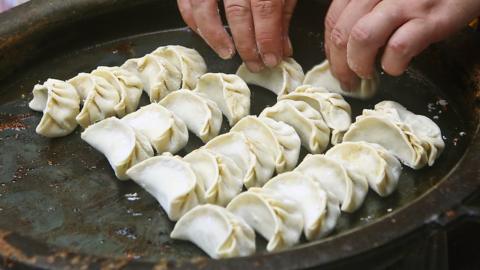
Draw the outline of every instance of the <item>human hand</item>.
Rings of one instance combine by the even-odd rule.
[[[338,78],[345,89],[354,89],[359,80],[357,76],[367,79],[373,76],[376,56],[381,54],[381,64],[384,71],[390,75],[397,76],[403,73],[412,59],[433,43],[446,38],[466,25],[473,19],[480,14],[480,1],[475,0],[339,0],[333,0],[328,12],[325,22],[325,49],[332,68],[332,73]]]
[[[289,36],[289,25],[297,0],[224,0],[224,4],[228,23],[232,33],[232,37],[228,34],[223,25],[218,10],[217,0],[177,0],[180,11],[184,20],[191,29],[201,36],[214,51],[223,59],[230,59],[237,51],[250,70],[254,72],[261,71],[265,66],[274,67],[285,57],[291,56],[293,51]]]

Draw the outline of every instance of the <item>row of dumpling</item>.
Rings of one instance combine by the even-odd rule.
[[[361,206],[370,187],[381,196],[387,196],[395,189],[401,172],[401,164],[394,156],[380,146],[362,142],[346,142],[334,146],[324,155],[308,155],[294,171],[280,174],[270,180],[262,187],[253,187],[235,197],[225,208],[209,204],[194,207],[180,218],[171,234],[172,238],[191,241],[198,246],[213,258],[221,258],[252,255],[255,251],[255,231],[268,241],[267,251],[278,251],[299,243],[302,232],[309,242],[326,236],[334,230],[341,212],[353,212]]]
[[[168,153],[175,154],[186,146],[189,138],[188,130],[197,135],[202,141],[207,142],[219,134],[223,118],[222,111],[232,125],[250,113],[250,91],[247,86],[238,76],[218,73],[208,73],[200,77],[197,87],[193,90],[179,90],[171,92],[158,103],[154,102],[134,112],[124,116],[121,120],[115,117],[108,118],[88,126],[81,136],[90,145],[105,155],[114,170],[117,177],[122,180],[129,179],[125,173],[130,167],[143,160],[153,156],[155,151],[157,154]]]
[[[245,64],[242,64],[237,71],[237,74],[248,83],[260,86],[271,91],[280,97],[289,94],[302,85],[310,85],[314,87],[322,88],[326,89],[330,92],[352,97],[360,98],[364,99],[372,97],[377,92],[379,79],[376,72],[372,79],[362,79],[357,89],[353,89],[353,91],[347,91],[343,90],[341,84],[332,74],[330,70],[330,66],[327,60],[315,66],[305,74],[301,66],[292,58],[287,58],[274,68],[268,68],[257,73],[253,73],[248,70]]]
[[[59,137],[68,135],[76,128],[78,124],[85,128],[101,120],[114,116],[120,118],[137,110],[143,89],[150,96],[150,100],[157,101],[173,91],[180,89],[194,89],[200,76],[206,73],[205,61],[195,50],[179,46],[167,46],[159,48],[153,52],[141,58],[129,60],[120,67],[99,67],[90,73],[82,73],[67,81],[63,81],[52,79],[47,80],[44,84],[35,86],[33,90],[33,99],[29,105],[31,109],[43,112],[43,116],[35,131],[39,134],[48,137]]]

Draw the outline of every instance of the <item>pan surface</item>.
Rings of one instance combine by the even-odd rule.
[[[68,79],[80,72],[88,72],[100,65],[109,66],[121,65],[128,58],[143,56],[160,46],[176,44],[194,48],[206,59],[209,72],[234,73],[241,62],[239,58],[227,61],[221,60],[195,34],[183,27],[172,1],[144,1],[128,10],[111,11],[60,27],[58,36],[45,31],[46,42],[30,52],[34,58],[19,65],[0,80],[0,240],[0,255],[13,257],[25,263],[61,267],[56,261],[61,251],[68,251],[67,255],[80,254],[78,264],[128,260],[144,267],[161,261],[166,268],[192,263],[205,266],[211,263],[217,267],[254,265],[275,268],[293,268],[311,266],[342,257],[333,255],[332,243],[337,242],[339,254],[356,254],[353,235],[369,231],[369,235],[382,236],[381,241],[386,241],[411,231],[420,223],[428,223],[426,217],[441,213],[444,209],[434,212],[419,208],[419,216],[408,216],[405,211],[431,193],[436,192],[443,180],[449,177],[453,170],[459,168],[459,163],[476,136],[477,124],[476,112],[471,111],[466,103],[468,89],[458,72],[446,72],[447,65],[452,63],[441,47],[434,47],[417,59],[407,73],[397,79],[381,74],[380,94],[368,102],[349,99],[354,117],[383,99],[398,101],[412,111],[432,118],[441,128],[446,144],[445,151],[433,167],[415,171],[404,166],[397,192],[387,198],[381,198],[370,191],[362,209],[352,214],[343,213],[335,232],[324,240],[311,243],[304,242],[294,249],[283,252],[294,257],[303,254],[314,259],[302,261],[302,257],[289,261],[281,258],[282,253],[265,255],[265,241],[258,236],[257,250],[259,254],[253,257],[214,262],[207,259],[202,251],[190,243],[170,239],[169,234],[173,226],[157,202],[140,187],[131,182],[118,182],[105,158],[81,140],[79,129],[67,137],[51,140],[37,135],[34,130],[42,115],[28,109],[32,86],[49,78]],[[294,57],[306,71],[326,58],[322,49],[323,29],[323,15],[326,9],[325,1],[300,1],[291,31],[295,53]],[[275,103],[276,98],[272,93],[252,85],[252,114],[257,114],[266,107]],[[201,141],[191,134],[188,146],[179,154],[183,155],[201,146]],[[4,245],[15,246],[19,253],[6,254]],[[365,248],[374,248],[383,242],[364,243]],[[478,185],[478,168],[471,175]],[[14,56],[2,55],[2,61],[11,61]],[[26,259],[37,255],[43,258],[33,261]],[[101,3],[109,1],[90,1],[92,5]],[[401,232],[397,223],[405,224]],[[52,261],[44,259],[53,254]],[[147,104],[147,98],[143,97],[143,104]],[[229,131],[225,125],[222,132]]]

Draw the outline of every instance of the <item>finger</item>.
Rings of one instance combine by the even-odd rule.
[[[375,59],[379,49],[385,45],[392,34],[395,30],[407,21],[407,17],[403,15],[401,6],[395,1],[383,1],[376,6],[373,11],[368,14],[358,21],[352,29],[347,46],[347,60],[350,68],[357,74],[363,78],[371,78],[374,72]]]
[[[357,76],[350,68],[347,61],[347,45],[351,31],[356,22],[366,14],[370,12],[380,0],[359,0],[355,1],[351,1],[344,10],[338,19],[335,26],[331,31],[330,58],[333,75],[339,79],[344,88],[352,90],[358,86],[359,80]]]
[[[195,22],[197,26],[197,32],[222,59],[230,59],[235,53],[233,42],[224,27],[222,23],[218,9],[217,0],[209,0],[199,1],[193,0],[191,3]]]
[[[324,43],[326,55],[328,60],[330,61],[330,51],[331,33],[336,24],[336,23],[343,11],[350,1],[351,0],[334,0],[331,4],[325,18],[325,26]]]
[[[269,67],[274,67],[280,62],[283,53],[282,34],[282,18],[283,10],[282,1],[276,0],[251,0],[252,13],[253,15],[256,41],[260,54],[265,65]]]
[[[284,0],[283,24],[282,30],[283,34],[282,36],[283,42],[283,55],[284,57],[288,57],[292,56],[293,52],[293,48],[289,34],[291,18],[292,18],[295,7],[297,3],[297,0]]]
[[[434,29],[431,24],[422,19],[414,19],[401,26],[392,36],[388,42],[382,57],[382,67],[384,71],[393,76],[399,76],[405,71],[412,58],[416,56],[429,46],[435,39],[434,35],[435,33]]]
[[[236,47],[239,54],[249,69],[253,72],[258,72],[265,68],[258,52],[255,37],[252,13],[251,14],[250,0],[224,0],[227,19],[229,24]]]
[[[190,0],[177,0],[178,7],[182,17],[186,24],[194,31],[196,31],[197,27],[194,19],[191,5]]]

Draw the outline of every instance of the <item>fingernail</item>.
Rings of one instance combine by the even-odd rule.
[[[247,67],[250,71],[255,72],[259,72],[263,70],[264,68],[265,67],[261,64],[257,62],[249,61],[251,62],[246,62]]]
[[[288,51],[284,52],[285,56],[290,57],[293,53],[293,47],[291,41],[289,37],[285,37],[285,38],[287,42],[287,50]]]
[[[278,63],[278,61],[277,57],[273,54],[269,54],[264,54],[263,56],[263,60],[266,66],[271,68],[275,67]]]
[[[219,55],[222,59],[227,60],[232,58],[234,54],[234,53],[233,49],[229,48],[220,48],[218,52]]]

